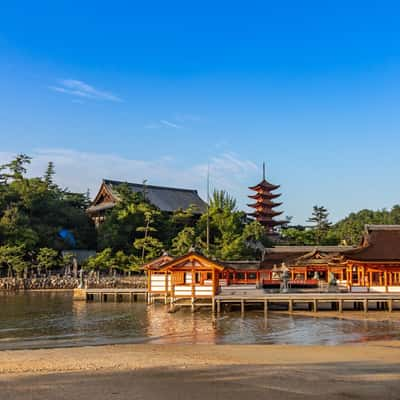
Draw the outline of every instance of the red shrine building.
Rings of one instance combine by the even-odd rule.
[[[276,228],[286,223],[288,221],[278,220],[274,218],[284,213],[281,211],[276,211],[275,208],[279,207],[283,203],[274,201],[282,195],[278,193],[274,193],[280,186],[269,183],[266,179],[265,174],[265,162],[263,165],[263,180],[255,186],[248,188],[256,193],[247,197],[255,201],[247,206],[254,209],[254,211],[248,214],[264,226],[267,232],[272,235],[276,235]]]

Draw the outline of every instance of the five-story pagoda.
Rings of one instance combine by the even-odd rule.
[[[275,217],[283,213],[279,211],[274,211],[275,208],[280,206],[282,203],[271,201],[281,196],[282,194],[272,193],[280,187],[280,185],[274,185],[268,182],[265,177],[265,162],[263,165],[263,180],[255,186],[248,188],[256,193],[247,197],[255,200],[255,203],[249,204],[247,205],[255,210],[248,215],[255,218],[259,223],[263,225],[269,234],[275,234],[277,226],[283,225],[288,221],[274,220]]]

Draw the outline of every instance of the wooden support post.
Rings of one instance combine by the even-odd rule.
[[[193,296],[191,299],[191,311],[194,312],[195,310],[195,299]]]
[[[212,312],[214,315],[216,310],[215,309],[215,299],[213,295],[212,300]]]
[[[288,301],[288,309],[289,313],[292,313],[293,311],[293,300],[291,299],[289,300]]]
[[[313,312],[317,312],[318,310],[318,302],[315,298],[313,301]]]
[[[219,300],[217,300],[217,313],[219,314],[221,311],[221,301]]]
[[[265,316],[267,315],[268,311],[268,300],[266,299],[264,299],[264,312]]]
[[[343,301],[342,299],[338,301],[338,305],[339,313],[342,313],[343,311]]]
[[[241,301],[241,313],[244,314],[245,308],[245,302],[243,298]]]
[[[364,299],[363,302],[363,310],[366,314],[368,311],[368,299]]]
[[[389,299],[387,302],[387,307],[389,312],[392,312],[393,310],[393,299]]]

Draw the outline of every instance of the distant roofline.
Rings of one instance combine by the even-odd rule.
[[[310,251],[333,252],[338,251],[338,252],[350,250],[357,248],[353,246],[333,245],[302,245],[286,246],[277,246],[270,248],[265,248],[265,254],[271,254],[285,252],[289,253],[290,252],[296,253],[297,252],[312,252]]]
[[[145,185],[142,183],[136,183],[124,181],[120,181],[109,179],[102,179],[103,183],[107,185],[107,183],[109,183],[119,185],[126,184],[131,186],[144,187],[154,189],[168,190],[192,192],[198,194],[198,190],[194,189],[179,188],[166,186],[149,185]]]
[[[376,224],[366,224],[365,227],[365,229],[369,231],[374,230],[400,230],[400,225],[394,225]]]

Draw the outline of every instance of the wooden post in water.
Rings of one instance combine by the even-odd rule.
[[[268,300],[266,299],[264,299],[264,313],[265,317],[267,316],[268,312]]]
[[[389,299],[387,303],[388,305],[388,311],[391,312],[393,311],[393,299]]]
[[[241,301],[241,313],[244,314],[245,308],[245,303],[243,298]]]

